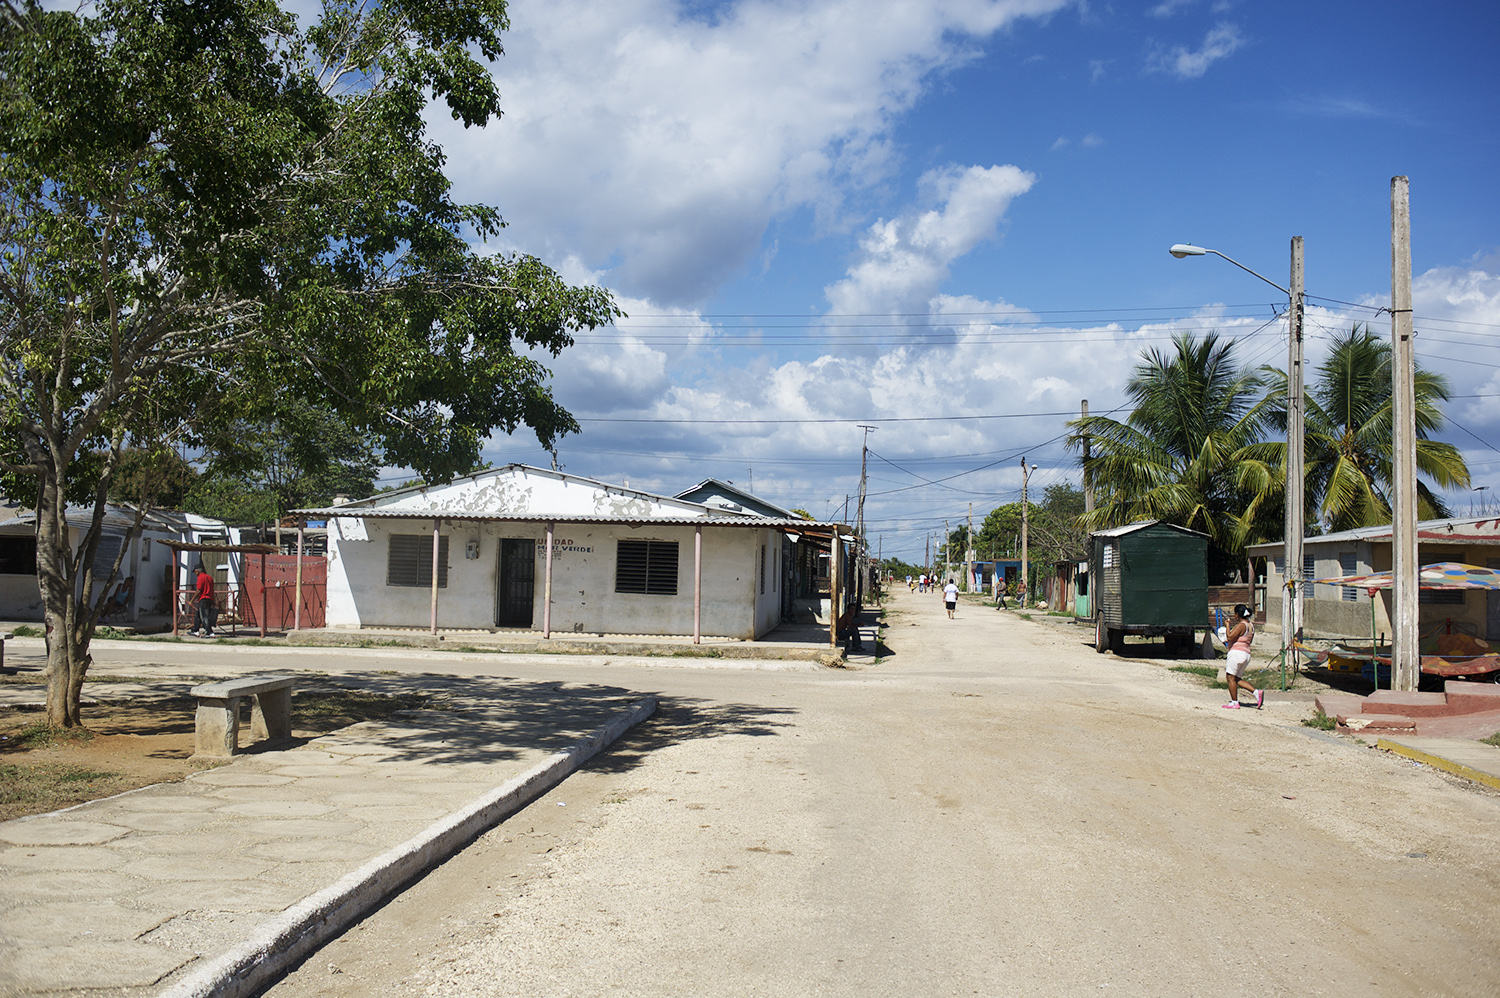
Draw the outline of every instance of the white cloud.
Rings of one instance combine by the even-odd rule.
[[[919,183],[930,207],[872,225],[860,245],[861,258],[848,269],[848,277],[825,290],[834,314],[923,311],[947,276],[949,265],[986,239],[993,238],[1011,200],[1030,189],[1036,177],[1013,166],[970,167],[966,169],[952,166],[925,173]]]
[[[1019,18],[1047,14],[1068,0],[804,0],[800,3],[748,0],[726,6],[712,22],[682,17],[682,6],[671,0],[613,0],[608,5],[578,0],[515,0],[506,54],[495,70],[506,117],[486,130],[465,131],[434,110],[431,135],[444,146],[459,198],[496,204],[531,251],[550,259],[571,251],[610,271],[611,286],[664,303],[690,304],[706,297],[753,259],[769,220],[792,208],[811,208],[825,218],[836,217],[847,192],[881,182],[893,168],[889,132],[895,117],[912,106],[933,73],[966,63],[977,55],[975,44]]]
[[[1228,23],[1221,23],[1208,32],[1201,47],[1196,50],[1190,50],[1182,46],[1177,46],[1168,51],[1157,51],[1148,62],[1148,68],[1168,73],[1183,79],[1201,78],[1212,64],[1227,57],[1246,43],[1236,26]]]
[[[1159,18],[1168,18],[1195,4],[1198,0],[1165,0],[1148,10],[1148,15]]]

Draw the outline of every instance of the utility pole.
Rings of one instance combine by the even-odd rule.
[[[1288,362],[1287,457],[1284,558],[1286,563],[1283,598],[1283,643],[1289,650],[1293,641],[1301,638],[1305,589],[1303,574],[1304,498],[1304,471],[1303,330],[1304,294],[1303,236],[1294,236],[1291,241],[1291,258]]]
[[[1030,471],[1023,456],[1021,463],[1023,478],[1022,504],[1021,559],[1021,570],[1020,591],[1024,594],[1021,600],[1021,605],[1024,609],[1027,604],[1026,600],[1031,596],[1027,583],[1029,578],[1029,518],[1028,485]]]
[[[1393,443],[1394,491],[1392,510],[1393,580],[1392,689],[1416,690],[1419,664],[1418,589],[1418,542],[1416,526],[1416,481],[1413,319],[1412,321],[1409,178],[1399,175],[1391,180],[1392,339],[1394,439]]]
[[[974,576],[973,563],[975,558],[973,532],[973,505],[972,500],[968,505],[968,525],[966,541],[966,560],[965,564],[966,578],[966,586],[972,582]]]
[[[943,554],[943,568],[940,576],[945,580],[948,575],[950,570],[951,554],[951,533],[949,527],[949,521],[945,518],[944,523],[943,540],[941,549]]]
[[[868,434],[878,427],[860,424],[859,428],[864,429],[864,440],[862,444],[861,469],[856,516],[856,540],[858,556],[859,573],[855,588],[856,596],[856,606],[862,609],[869,566],[865,533],[864,508],[867,489],[867,450]]]
[[[1090,475],[1085,474],[1083,479],[1085,514],[1091,514],[1094,509],[1094,493]],[[1082,436],[1082,457],[1085,468],[1091,456],[1090,447],[1090,435],[1085,431]],[[1087,420],[1089,413],[1088,400],[1084,399],[1081,406],[1083,419]]]

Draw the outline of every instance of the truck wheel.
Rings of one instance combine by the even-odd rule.
[[[1102,615],[1096,617],[1096,629],[1095,644],[1096,652],[1102,654],[1108,649],[1108,637]],[[1496,675],[1500,675],[1499,671]]]

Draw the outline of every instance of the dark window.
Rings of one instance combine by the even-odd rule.
[[[654,595],[676,595],[678,590],[678,543],[655,540],[618,540],[615,592],[620,593],[636,593]]]
[[[1443,590],[1419,589],[1419,604],[1454,605],[1463,605],[1465,601],[1465,590]]]
[[[432,534],[419,534],[415,535],[390,535],[389,540],[387,585],[395,587],[417,587],[430,589],[432,585]],[[441,536],[439,540],[438,563],[438,586],[443,589],[447,586],[449,536]]]
[[[761,545],[760,550],[759,579],[759,594],[765,594],[766,590],[766,559],[767,549],[765,545]]]
[[[34,535],[22,535],[20,536],[0,536],[0,575],[26,575],[33,576],[37,575],[36,558],[36,539]]]
[[[1340,575],[1351,576],[1357,572],[1357,555],[1353,553],[1342,553],[1338,555],[1340,567]],[[1353,587],[1343,586],[1341,590],[1341,601],[1356,601],[1358,596],[1358,590]]]

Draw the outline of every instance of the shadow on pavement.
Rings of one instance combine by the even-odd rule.
[[[592,760],[587,766],[590,770],[617,773],[636,768],[652,751],[688,741],[730,735],[769,736],[791,725],[790,717],[798,713],[795,709],[666,697],[658,694],[658,708],[651,718],[629,731],[611,747]]]

